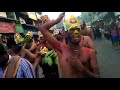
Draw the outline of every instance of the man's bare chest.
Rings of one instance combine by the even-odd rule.
[[[69,63],[71,60],[77,61],[75,60],[79,61],[84,64],[87,62],[88,62],[89,58],[89,57],[86,52],[71,52],[71,50],[70,50],[66,48],[67,49],[63,49],[63,51],[62,55],[64,60]]]

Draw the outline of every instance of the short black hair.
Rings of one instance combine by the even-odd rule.
[[[14,46],[18,44],[15,43],[14,37],[9,37],[7,40],[7,47],[11,49],[13,45]]]
[[[7,51],[6,51],[4,46],[1,44],[0,45],[0,55],[8,54],[7,53]]]

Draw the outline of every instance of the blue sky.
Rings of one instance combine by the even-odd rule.
[[[56,19],[59,15],[61,12],[43,12],[42,11],[43,15],[48,15],[50,19]],[[77,16],[81,15],[81,12],[66,12],[65,15],[65,19],[71,18],[69,17],[72,15]]]

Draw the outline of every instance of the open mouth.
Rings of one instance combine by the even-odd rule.
[[[80,39],[78,37],[74,37],[74,40],[77,41]]]

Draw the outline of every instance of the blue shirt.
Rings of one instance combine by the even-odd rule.
[[[16,75],[16,78],[35,78],[35,73],[33,69],[32,64],[27,60],[23,58],[21,58],[21,61]],[[2,78],[2,76],[5,70],[5,67],[1,68],[0,69],[0,78]]]

